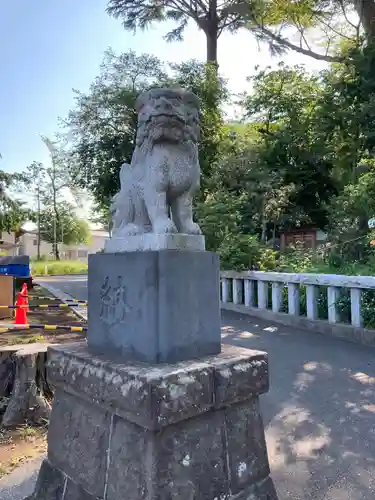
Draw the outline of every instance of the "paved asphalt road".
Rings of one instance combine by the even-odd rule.
[[[279,494],[279,500],[375,500],[375,349],[367,348],[303,331],[286,328],[231,313],[223,313],[222,324],[222,342],[267,351],[269,355],[271,383],[270,393],[261,397],[272,476]],[[87,299],[86,277],[82,277],[48,278],[50,284],[79,299]]]

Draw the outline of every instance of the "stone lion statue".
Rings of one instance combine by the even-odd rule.
[[[150,232],[162,234],[169,233],[202,234],[199,226],[193,221],[192,208],[193,195],[199,189],[200,177],[200,169],[197,144],[199,135],[199,99],[192,93],[182,89],[154,89],[140,95],[135,103],[138,114],[138,125],[135,148],[130,165],[126,163],[121,166],[120,177],[121,190],[113,197],[111,208],[112,220],[112,237],[120,237]]]

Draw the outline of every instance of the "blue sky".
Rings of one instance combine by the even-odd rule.
[[[0,91],[0,152],[3,158],[0,162],[0,168],[9,171],[22,170],[34,160],[48,163],[48,153],[40,138],[40,134],[51,135],[58,130],[58,116],[66,116],[73,103],[72,87],[85,91],[98,72],[105,48],[111,46],[117,51],[133,50],[152,53],[164,60],[179,61],[194,58],[205,59],[205,39],[193,25],[189,27],[184,42],[168,44],[161,39],[169,26],[160,25],[146,32],[135,35],[124,31],[119,21],[110,18],[105,12],[106,0],[2,0],[0,20],[0,56],[1,66]],[[248,33],[244,32],[236,35],[223,35],[219,44],[219,59],[221,71],[229,78],[232,89],[238,91],[245,88],[244,78],[251,73],[256,64],[266,65],[272,62],[265,50],[259,52],[256,44]],[[306,62],[313,67],[319,67],[311,61],[290,55],[287,62]]]

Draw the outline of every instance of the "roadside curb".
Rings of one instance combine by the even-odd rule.
[[[51,294],[64,303],[69,305],[69,304],[74,297],[66,293],[55,287],[44,282],[40,284],[36,281],[39,285],[48,290]],[[73,306],[68,308],[81,319],[85,320],[87,323],[87,307]]]
[[[38,278],[44,279],[60,277],[72,276],[73,277],[83,277],[88,276],[88,273],[71,273],[67,274],[49,274],[45,275],[41,274],[33,274],[33,279]]]

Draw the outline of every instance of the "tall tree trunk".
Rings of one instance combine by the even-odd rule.
[[[366,34],[368,42],[375,41],[375,0],[353,0],[354,6],[357,12],[364,30]]]
[[[217,1],[218,0],[209,0],[209,7],[207,17],[207,22],[205,31],[207,46],[207,52],[206,54],[207,62],[217,63],[217,49],[219,32],[218,31]]]
[[[59,225],[59,214],[57,202],[57,191],[53,180],[53,200],[54,220],[54,228],[53,235],[54,251],[56,260],[60,260],[60,259],[57,234],[57,228]],[[55,178],[55,174],[54,175],[54,180]],[[54,171],[55,172],[55,168]]]
[[[217,34],[215,33],[212,34],[208,32],[206,33],[207,47],[207,62],[212,62],[216,63],[217,61]]]

